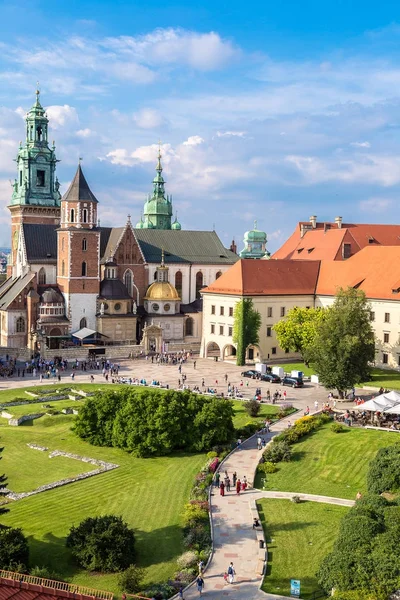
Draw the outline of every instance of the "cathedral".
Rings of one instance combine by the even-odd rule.
[[[152,194],[148,196],[140,219],[134,228],[129,214],[124,225],[117,227],[102,227],[98,218],[98,201],[87,181],[80,164],[66,193],[62,197],[56,173],[57,161],[54,142],[50,146],[48,138],[48,119],[37,90],[35,103],[26,116],[26,138],[24,144],[20,143],[16,159],[17,173],[9,206],[11,217],[11,251],[6,280],[0,287],[0,302],[1,346],[12,348],[29,348],[33,351],[64,348],[76,344],[143,344],[146,351],[168,349],[168,344],[200,344],[202,325],[202,304],[200,290],[213,282],[238,260],[236,253],[224,247],[215,231],[185,231],[173,214],[172,197],[166,194],[160,151],[158,156]]]

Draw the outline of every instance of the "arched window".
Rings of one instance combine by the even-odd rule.
[[[219,279],[217,278],[221,277],[222,273],[223,272],[219,271],[216,273],[216,279]]]
[[[83,223],[87,223],[88,221],[88,213],[87,209],[83,209],[82,213],[82,217]]]
[[[43,267],[39,270],[38,277],[38,281],[39,285],[45,285],[46,283],[46,272],[44,268]]]
[[[87,276],[87,263],[84,261],[83,260],[81,270],[81,274],[83,277]]]
[[[185,336],[193,336],[193,327],[194,323],[193,318],[190,317],[186,319],[185,324]]]
[[[71,209],[70,214],[70,222],[73,223],[75,222],[75,210],[73,209]]]
[[[196,298],[200,298],[200,291],[203,287],[203,273],[200,271],[199,270],[196,274]]]
[[[61,276],[65,276],[65,262],[63,259],[61,266]]]
[[[82,243],[82,250],[85,251],[87,250],[87,239],[85,238],[83,238]]]
[[[19,317],[16,321],[16,332],[19,333],[24,333],[25,331],[25,320],[23,317]]]
[[[133,274],[131,270],[127,269],[124,274],[124,283],[127,289],[130,296],[133,296]]]
[[[84,316],[80,321],[80,329],[87,327],[87,320]]]
[[[175,275],[175,287],[180,297],[181,297],[182,293],[182,273],[181,271],[177,271]]]

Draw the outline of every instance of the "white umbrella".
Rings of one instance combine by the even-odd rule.
[[[400,394],[393,391],[386,394],[382,394],[364,403],[354,407],[355,409],[371,411],[375,412],[379,411],[380,412],[386,411],[386,409],[390,408],[400,403]]]
[[[395,414],[399,415],[400,413],[400,403],[399,403],[394,406],[384,410],[384,414]]]

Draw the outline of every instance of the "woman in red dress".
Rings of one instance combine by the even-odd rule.
[[[240,479],[237,479],[236,486],[236,493],[239,494],[240,494],[241,484],[241,483]]]
[[[225,486],[223,482],[221,482],[220,487],[220,494],[223,498],[224,496],[225,490]]]

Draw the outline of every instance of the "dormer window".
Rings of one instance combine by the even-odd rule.
[[[300,248],[297,250],[298,254],[300,254],[304,249],[305,248]]]
[[[310,248],[309,250],[308,248],[308,252],[309,254],[313,252],[314,248]]]
[[[375,241],[375,239],[371,236],[369,236],[368,241],[369,244],[373,244]]]

